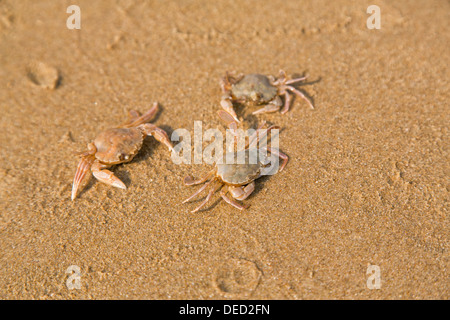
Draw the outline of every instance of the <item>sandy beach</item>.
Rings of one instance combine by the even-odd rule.
[[[205,0],[177,1],[75,1],[81,11],[81,29],[67,28],[68,10],[73,1],[0,0],[0,299],[450,299],[449,225],[450,3],[444,0],[386,1],[312,1],[288,0],[209,1]],[[280,127],[280,150],[290,157],[284,171],[256,180],[256,191],[242,203],[251,206],[242,212],[225,203],[217,192],[201,212],[190,213],[202,200],[181,204],[198,188],[182,184],[186,175],[201,176],[212,169],[208,164],[175,164],[166,148],[152,137],[146,138],[142,148],[131,163],[115,166],[110,170],[127,185],[126,191],[100,183],[89,173],[81,185],[76,199],[71,201],[72,182],[78,162],[77,152],[83,151],[99,132],[125,122],[129,110],[147,111],[158,100],[160,111],[152,122],[170,135],[181,127],[193,133],[194,121],[202,121],[203,129],[226,129],[217,115],[221,96],[220,79],[228,71],[277,75],[281,68],[291,77],[308,75],[307,81],[298,87],[316,107],[312,111],[304,100],[295,97],[289,112],[252,116],[253,107],[235,107],[244,128],[254,127],[263,120]],[[369,29],[367,8],[375,3],[381,10],[381,29]],[[68,279],[79,269],[79,288],[69,288]]]

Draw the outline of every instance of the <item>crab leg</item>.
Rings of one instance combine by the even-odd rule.
[[[259,140],[258,139],[258,134],[260,134],[260,130],[265,126],[266,122],[266,121],[263,120],[254,133],[250,136],[249,137],[248,141],[245,147],[245,149],[247,149],[251,147],[253,147],[257,144]],[[256,138],[256,143],[254,142],[255,140]]]
[[[281,110],[281,114],[285,114],[289,109],[290,108],[291,96],[288,92],[285,91],[284,95],[285,97],[285,101],[283,109]]]
[[[110,166],[102,164],[97,160],[91,165],[91,170],[95,178],[99,180],[99,181],[117,188],[126,189],[126,187],[124,183],[118,178],[114,175],[114,173],[106,169],[106,168],[111,167]]]
[[[282,104],[282,103],[281,99],[277,96],[276,98],[272,100],[269,104],[265,105],[264,107],[253,112],[252,114],[258,114],[275,112],[279,110]]]
[[[237,129],[237,124],[236,122],[228,112],[221,110],[217,112],[220,118],[224,121],[225,121],[232,133],[235,137],[236,144],[238,140],[238,136],[236,131]],[[250,136],[249,137],[247,144],[245,145],[245,149],[249,148],[248,147],[253,145],[253,142],[257,137],[259,130],[263,128],[266,122],[264,120],[259,126],[255,132]],[[275,128],[279,129],[279,127],[277,126],[272,126],[268,129],[267,129],[265,133],[261,135],[260,139],[261,138],[271,130]],[[260,140],[256,140],[257,142]]]
[[[231,86],[242,79],[245,76],[242,73],[236,76],[230,76],[230,72],[226,71],[225,75],[221,80],[221,87],[224,94],[230,94]]]
[[[131,127],[135,127],[148,122],[152,119],[157,112],[158,110],[158,103],[154,101],[153,107],[146,113],[144,115],[140,116],[138,111],[132,109],[129,113],[130,118],[128,122],[127,122],[122,126],[125,127],[129,128]]]
[[[156,140],[162,143],[168,147],[171,152],[173,149],[173,147],[171,142],[166,132],[162,129],[154,125],[149,123],[144,123],[146,124],[142,124],[138,127],[143,130],[145,134],[150,136],[154,136]]]
[[[276,81],[272,81],[272,85],[277,86],[282,85],[280,84],[285,84],[286,80],[286,74],[284,70],[280,70],[279,73],[279,75]]]
[[[259,133],[257,137],[253,137],[251,141],[249,139],[249,143],[248,148],[251,148],[257,145],[259,141],[265,137],[271,130],[276,129],[280,129],[280,127],[275,125],[271,126],[262,132]],[[260,129],[262,128],[258,128],[258,130]]]
[[[248,149],[249,147],[250,146],[254,146],[253,141],[257,138],[259,130],[260,130],[265,126],[266,122],[266,121],[263,120],[254,133],[250,136],[249,136],[247,144],[246,143],[245,149]]]
[[[231,199],[226,195],[228,191],[228,187],[226,187],[222,189],[220,193],[221,197],[229,204],[240,210],[243,210],[248,208],[250,206],[246,205],[246,206],[241,205],[232,199]]]
[[[222,91],[224,94],[228,94],[229,95],[230,90],[231,86],[230,79],[229,80],[229,75],[228,71],[226,71],[225,76],[221,79],[221,83],[220,83]]]
[[[124,125],[127,125],[131,123],[141,116],[140,112],[136,110],[130,110],[128,113],[129,118],[128,118],[127,122],[124,123]]]
[[[194,179],[192,176],[187,176],[184,180],[185,185],[189,185],[187,186],[193,185],[197,185],[206,182],[215,172],[215,170],[213,170],[211,171],[203,177],[199,179],[195,180]]]
[[[189,201],[199,194],[205,189],[206,189],[206,187],[212,183],[215,179],[212,179],[206,183],[198,190],[192,195],[181,203],[185,203]]]
[[[314,108],[314,107],[307,97],[304,94],[298,90],[291,86],[285,86],[285,90],[286,89],[294,93],[298,96],[306,101],[313,110]]]
[[[251,113],[253,114],[253,115],[266,113],[270,113],[278,111],[280,108],[280,106],[271,103],[266,105],[265,106],[265,107],[259,109]]]
[[[306,80],[308,77],[309,76],[304,76],[304,77],[293,79],[286,81],[285,84],[288,85],[298,82]]]
[[[289,158],[288,157],[288,156],[277,149],[272,148],[268,147],[265,147],[265,149],[269,151],[271,153],[283,159],[283,162],[281,166],[279,171],[281,172],[283,170],[287,163]]]
[[[209,192],[207,196],[203,202],[196,208],[192,211],[190,212],[193,213],[194,213],[201,209],[210,199],[216,189],[214,185],[211,185]]]
[[[85,156],[80,159],[80,160],[74,177],[72,189],[71,199],[72,201],[75,199],[79,185],[85,176],[87,172],[91,167],[95,159],[93,156]]]

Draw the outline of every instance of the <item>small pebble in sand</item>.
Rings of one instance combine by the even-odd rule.
[[[39,86],[43,88],[53,90],[58,86],[60,78],[59,73],[57,69],[42,62],[33,62],[28,65],[26,72],[28,79],[35,85]]]

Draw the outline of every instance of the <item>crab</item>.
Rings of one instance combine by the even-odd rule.
[[[114,165],[130,162],[142,147],[145,136],[153,136],[160,142],[167,146],[171,152],[173,147],[166,132],[162,129],[148,122],[153,118],[158,109],[158,104],[156,101],[152,108],[142,116],[137,110],[130,111],[128,121],[116,128],[107,129],[99,134],[94,141],[88,144],[88,150],[83,152],[79,153],[81,157],[74,177],[72,189],[71,200],[75,199],[79,185],[85,176],[88,170],[91,169],[92,173],[97,180],[117,188],[126,189],[125,184],[110,171],[106,169]]]
[[[284,71],[280,70],[278,80],[272,76],[268,76],[260,74],[251,74],[245,75],[241,74],[236,77],[232,76],[227,72],[221,82],[221,86],[223,93],[220,103],[223,109],[229,113],[233,117],[235,121],[239,122],[233,107],[233,102],[241,103],[252,106],[265,105],[264,107],[253,112],[253,114],[269,113],[274,112],[279,110],[283,104],[281,100],[280,96],[284,96],[285,100],[281,113],[284,114],[289,110],[291,99],[291,93],[305,100],[313,110],[315,108],[306,96],[292,85],[299,82],[304,81],[307,77],[296,78],[288,80]]]
[[[284,161],[278,171],[282,171],[286,165],[288,160],[288,156],[276,149],[265,146],[257,150],[254,149],[261,138],[266,136],[272,129],[279,129],[279,126],[271,126],[258,135],[258,130],[250,137],[244,149],[236,151],[237,159],[242,155],[246,161],[242,164],[232,163],[234,164],[218,163],[215,164],[215,168],[200,179],[195,179],[191,176],[187,176],[183,181],[187,186],[203,184],[197,191],[183,202],[184,203],[189,201],[199,194],[209,186],[209,191],[207,196],[201,204],[191,212],[196,212],[205,206],[215,192],[220,188],[220,196],[229,204],[240,210],[248,209],[249,205],[242,205],[234,200],[243,201],[255,190],[255,180],[267,173],[269,162],[269,157],[265,154],[259,152],[259,158],[257,163],[253,164],[249,161],[252,151],[263,150],[281,158]],[[220,118],[226,122],[229,128],[236,128],[237,124],[235,119],[228,113],[222,110],[218,112]],[[257,129],[262,129],[266,123],[264,122]],[[227,195],[230,194],[231,198]]]

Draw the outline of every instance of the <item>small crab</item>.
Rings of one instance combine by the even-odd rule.
[[[263,134],[256,132],[250,137],[247,144],[244,149],[236,152],[237,160],[244,153],[245,160],[244,164],[236,164],[238,163],[228,164],[224,163],[220,164],[215,163],[215,168],[202,178],[196,180],[190,175],[183,180],[186,185],[192,185],[205,184],[191,196],[182,203],[186,203],[199,194],[209,186],[209,193],[203,202],[191,212],[194,213],[201,209],[210,199],[216,190],[221,189],[220,194],[225,201],[238,209],[243,210],[248,208],[248,206],[243,206],[234,200],[244,200],[255,190],[255,180],[265,174],[270,163],[268,155],[259,154],[259,161],[255,164],[250,163],[251,151],[259,151],[254,149],[260,139],[268,134],[273,129],[280,128],[276,126],[271,126],[263,132]],[[268,151],[273,155],[280,157],[284,161],[278,171],[282,171],[288,160],[288,156],[275,149],[267,147],[260,147],[260,150]],[[229,128],[236,128],[236,123],[234,118],[228,113],[224,111],[219,111],[218,113],[221,119],[228,123]],[[264,122],[258,129],[262,129],[265,124]],[[227,196],[228,192],[232,198]]]
[[[258,74],[251,74],[245,75],[241,74],[236,77],[230,76],[227,72],[221,83],[223,94],[221,101],[221,107],[234,117],[235,121],[239,122],[233,107],[233,102],[241,103],[252,106],[265,105],[264,107],[253,112],[253,114],[268,113],[278,111],[283,104],[279,96],[284,96],[285,100],[283,109],[281,111],[282,115],[289,110],[291,99],[291,92],[308,102],[310,107],[314,109],[313,105],[301,91],[291,85],[304,80],[308,77],[304,77],[288,80],[284,71],[281,69],[277,80],[273,76],[269,76]]]
[[[158,109],[158,104],[156,101],[153,106],[148,112],[141,116],[138,111],[133,110],[129,112],[129,120],[119,127],[105,130],[98,135],[94,141],[88,144],[88,150],[84,152],[78,153],[81,157],[74,178],[71,197],[73,201],[76,196],[79,185],[90,168],[95,178],[102,182],[115,187],[126,189],[125,184],[110,171],[106,169],[117,164],[130,162],[142,147],[145,136],[153,136],[160,142],[164,144],[172,151],[172,144],[165,131],[147,122],[152,119]]]

